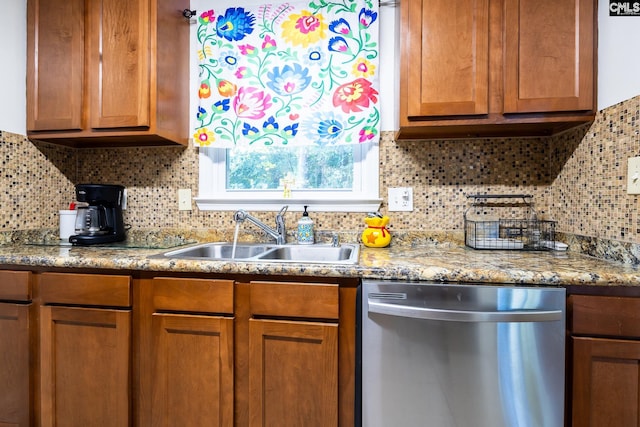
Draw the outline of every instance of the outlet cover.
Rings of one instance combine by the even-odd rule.
[[[178,189],[178,207],[180,211],[191,211],[192,209],[191,198],[191,189]]]
[[[627,184],[627,194],[640,194],[640,157],[633,157],[628,159]]]
[[[399,187],[395,188],[388,188],[388,211],[413,211],[413,192],[411,187]]]

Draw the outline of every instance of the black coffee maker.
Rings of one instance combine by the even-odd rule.
[[[85,245],[109,243],[123,241],[126,237],[122,210],[124,199],[124,187],[119,185],[87,184],[78,184],[75,188],[78,203],[75,226],[75,235],[70,236],[69,240],[72,244]]]

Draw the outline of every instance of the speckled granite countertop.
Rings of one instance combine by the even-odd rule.
[[[148,249],[124,247],[79,247],[9,243],[0,246],[0,266],[6,267],[17,266],[43,268],[86,268],[187,273],[250,274],[345,277],[360,277],[369,279],[425,280],[468,282],[564,285],[636,286],[640,289],[640,268],[627,264],[608,261],[572,252],[485,251],[471,249],[457,243],[414,245],[393,245],[388,248],[361,248],[359,265],[341,265],[253,262],[202,261],[149,258],[167,249]]]

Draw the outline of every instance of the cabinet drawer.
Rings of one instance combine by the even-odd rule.
[[[23,301],[31,301],[31,284],[30,280],[31,276],[31,272],[21,271],[0,271],[0,300]]]
[[[250,286],[250,303],[252,315],[325,319],[338,319],[339,313],[339,288],[338,284],[293,283],[258,281],[251,281]]]
[[[172,278],[153,278],[153,301],[155,310],[197,312],[220,313],[233,314],[234,292],[233,288],[234,282],[229,280],[194,279]]]
[[[43,273],[40,278],[40,292],[43,303],[50,303],[88,305],[119,307],[131,307],[131,276],[61,273]]]
[[[640,298],[573,295],[568,298],[572,324],[572,333],[577,334],[600,335],[623,337],[640,337]]]

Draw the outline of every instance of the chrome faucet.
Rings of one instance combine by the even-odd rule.
[[[260,228],[265,232],[276,240],[276,244],[281,245],[286,244],[286,229],[284,215],[289,207],[285,205],[276,216],[276,227],[275,229],[265,224],[250,214],[243,210],[236,211],[234,215],[234,220],[237,222],[243,222],[244,220],[248,220]]]

